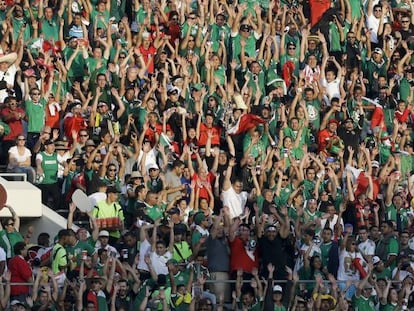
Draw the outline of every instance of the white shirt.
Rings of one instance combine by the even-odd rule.
[[[243,214],[246,203],[247,203],[248,193],[244,191],[238,194],[235,191],[232,186],[227,190],[226,191],[222,190],[223,200],[223,206],[228,206],[230,211],[230,214],[231,218],[237,217]]]
[[[374,256],[375,252],[375,244],[372,240],[368,239],[367,240],[358,244],[358,249],[365,255]]]
[[[327,78],[322,79],[322,86],[324,86],[326,91],[326,94],[329,100],[330,100],[334,97],[340,98],[340,78],[336,77],[333,81],[329,82],[325,79]]]
[[[69,152],[68,151],[60,155],[58,152],[57,154],[58,168],[58,172],[57,174],[58,178],[63,178],[64,168],[64,162],[66,162],[66,160],[71,158],[71,156]]]
[[[335,214],[332,221],[329,221],[329,227],[332,231],[336,231],[334,229],[334,227],[338,220],[338,215]],[[321,218],[321,223],[320,227],[323,228],[325,228],[326,222],[329,220],[326,218],[322,219]],[[342,217],[339,222],[342,227],[343,229],[344,227],[344,225]]]
[[[365,262],[362,256],[359,252],[350,252],[345,249],[341,251],[340,250],[339,259],[339,263],[338,274],[337,279],[340,281],[344,281],[351,280],[355,281],[360,280],[360,274],[358,270],[356,268],[353,262],[355,258],[359,258],[362,262]]]
[[[299,252],[300,252],[299,256],[296,261],[295,268],[294,266],[294,271],[298,271],[303,267],[304,263],[304,256],[308,250],[310,246],[305,244],[303,244],[300,248]],[[321,253],[321,249],[315,244],[313,244],[308,256],[311,257],[312,257],[319,254],[320,257]]]
[[[6,83],[10,85],[14,85],[14,82],[17,69],[15,65],[13,64],[6,70],[8,71],[4,72],[0,71],[0,81],[6,81]],[[0,90],[0,101],[4,103],[4,99],[9,96],[7,92],[7,88],[5,89]]]
[[[168,260],[172,258],[172,254],[168,251],[163,254],[164,255],[159,255],[155,252],[150,252],[150,256],[151,262],[155,272],[157,275],[161,274],[168,275],[168,269],[167,264]]]
[[[18,163],[24,162],[25,161],[32,156],[31,151],[27,148],[25,147],[23,155],[20,155],[18,151],[17,146],[14,146],[10,148],[8,152],[13,158],[17,160]],[[10,170],[12,168],[10,164],[9,165]]]
[[[138,269],[141,270],[149,271],[149,267],[148,266],[145,262],[145,256],[149,253],[151,249],[151,245],[147,239],[144,240],[144,241],[140,243],[139,256],[139,260],[137,266]]]

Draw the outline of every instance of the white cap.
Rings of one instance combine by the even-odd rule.
[[[273,292],[281,292],[282,294],[283,291],[281,286],[279,285],[275,285],[273,288]]]
[[[101,230],[99,233],[99,237],[109,237],[109,232],[106,230]]]
[[[374,256],[372,260],[373,264],[374,265],[380,262],[381,260],[378,256]]]

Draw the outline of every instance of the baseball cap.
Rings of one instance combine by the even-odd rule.
[[[54,141],[50,139],[46,140],[43,144],[46,145],[44,146],[54,144]]]
[[[196,225],[200,225],[201,223],[201,222],[205,220],[205,216],[203,212],[199,212],[201,213],[197,213],[194,217],[194,221]]]
[[[99,237],[109,237],[109,232],[106,230],[101,230],[99,233]]]
[[[283,291],[282,287],[279,285],[275,285],[273,288],[273,292],[276,293],[274,292],[278,292],[282,293]]]
[[[383,53],[383,52],[381,48],[378,47],[374,49],[373,53],[376,53],[381,55],[382,57]]]
[[[378,264],[381,260],[378,256],[374,256],[372,259],[372,261],[373,265],[374,265]]]

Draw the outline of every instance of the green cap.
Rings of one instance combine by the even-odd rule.
[[[196,225],[200,225],[202,221],[204,221],[206,218],[203,212],[201,212],[197,213],[194,217],[194,221]]]

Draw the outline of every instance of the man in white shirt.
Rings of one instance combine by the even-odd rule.
[[[168,260],[172,258],[173,249],[174,245],[174,224],[170,221],[169,225],[170,229],[170,239],[168,249],[164,240],[158,240],[157,234],[157,230],[159,223],[158,219],[154,225],[154,230],[152,236],[151,250],[149,254],[150,262],[147,262],[151,272],[157,275],[163,274],[168,275],[169,274],[167,264]]]
[[[367,263],[373,262],[372,261],[372,259],[375,253],[375,243],[371,240],[368,237],[368,230],[366,226],[361,226],[359,229],[358,236],[359,234],[359,240],[358,249],[364,258]]]
[[[242,191],[242,182],[239,180],[235,180],[232,185],[231,180],[232,170],[236,163],[234,159],[230,159],[228,166],[223,184],[223,189],[222,193],[223,197],[223,206],[227,206],[229,209],[231,218],[237,217],[243,214],[247,202],[248,194],[246,191]]]

